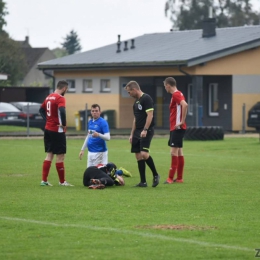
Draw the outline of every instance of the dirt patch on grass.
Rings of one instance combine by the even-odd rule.
[[[165,225],[152,225],[136,226],[136,228],[154,229],[169,230],[209,230],[216,229],[216,227],[206,226],[196,226],[180,224],[178,225],[172,225],[169,224]]]

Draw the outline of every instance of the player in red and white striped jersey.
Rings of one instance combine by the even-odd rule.
[[[168,177],[164,184],[170,184],[176,182],[182,183],[183,181],[184,158],[183,151],[183,138],[185,133],[186,127],[186,121],[185,123],[187,112],[188,104],[186,103],[184,95],[177,88],[176,82],[174,78],[168,76],[164,82],[165,90],[172,95],[171,101],[169,106],[170,114],[170,135],[169,139],[168,144],[171,148],[171,165]],[[177,170],[177,179],[174,180],[174,176]]]
[[[68,83],[65,81],[59,81],[56,88],[55,92],[46,97],[39,111],[42,116],[46,121],[44,133],[44,141],[45,151],[47,155],[43,163],[42,170],[42,177],[41,186],[52,186],[47,180],[54,155],[56,155],[56,169],[58,173],[59,179],[59,184],[63,186],[74,186],[65,181],[65,171],[64,160],[66,152],[66,138],[65,134],[66,130],[66,102],[64,96],[67,91],[68,87]]]

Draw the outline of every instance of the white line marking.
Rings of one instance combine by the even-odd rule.
[[[233,250],[237,250],[244,251],[253,252],[253,250],[249,248],[237,246],[228,246],[230,245],[212,243],[200,241],[189,239],[172,237],[144,232],[145,233],[142,232],[112,228],[101,227],[84,225],[70,224],[60,224],[49,222],[40,221],[27,219],[18,218],[14,218],[10,217],[0,216],[0,219],[12,221],[31,223],[35,224],[53,226],[60,227],[77,228],[93,230],[102,231],[107,231],[117,233],[121,233],[140,236],[144,237],[149,238],[164,240],[179,242],[191,244],[195,244],[201,246],[210,247],[214,247]]]

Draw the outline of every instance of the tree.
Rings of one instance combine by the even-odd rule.
[[[10,38],[5,34],[0,34],[0,72],[8,75],[8,80],[6,81],[0,81],[0,85],[4,86],[13,85],[17,84],[18,80],[22,79],[27,68],[27,64],[23,53],[20,44],[16,42]]]
[[[63,48],[57,48],[59,47],[56,48],[52,50],[51,50],[56,57],[57,58],[63,57],[68,55],[68,54],[67,50]]]
[[[0,0],[0,35],[3,31],[4,33],[3,26],[7,24],[5,20],[5,16],[9,13],[8,12],[6,8],[6,3],[2,0]]]
[[[260,20],[260,14],[252,9],[251,0],[180,0],[182,1],[174,0],[168,0],[165,5],[165,12],[166,16],[170,11],[170,18],[173,23],[173,28],[181,30],[194,29],[198,29],[202,28],[202,19],[209,17],[209,7],[212,7],[213,15],[216,19],[216,23],[217,27],[230,27],[234,26],[255,25],[259,24]]]
[[[66,37],[64,40],[63,44],[62,42],[62,47],[66,50],[68,54],[73,54],[80,51],[82,49],[80,43],[80,41],[77,34],[73,29]]]

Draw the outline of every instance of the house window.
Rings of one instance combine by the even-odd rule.
[[[92,93],[93,92],[92,81],[93,80],[83,80],[83,91],[81,92],[86,93]]]
[[[193,99],[192,88],[192,84],[188,84],[188,92],[187,90],[188,95],[187,99],[188,107],[188,115],[191,115],[192,117],[193,113]]]
[[[110,84],[110,80],[101,80],[101,92],[111,92]]]
[[[218,84],[216,83],[213,83],[209,84],[209,115],[212,116],[218,116],[219,114],[219,107],[218,90]]]
[[[75,80],[68,79],[65,81],[67,81],[69,85],[68,88],[68,92],[73,93],[77,92],[76,91],[75,84]]]

